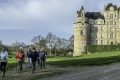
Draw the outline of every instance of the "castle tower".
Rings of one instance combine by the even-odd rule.
[[[81,11],[77,11],[77,18],[74,24],[74,52],[73,56],[78,56],[87,52],[87,46],[86,48],[87,44],[87,26],[88,26],[87,22],[87,18],[85,16],[85,12],[83,6],[82,6],[80,10]]]

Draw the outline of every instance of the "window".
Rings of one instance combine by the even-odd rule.
[[[113,32],[111,32],[110,35],[110,39],[113,39]]]
[[[83,45],[83,42],[82,43]]]
[[[113,27],[111,27],[110,30],[111,33],[113,31]]]
[[[110,33],[112,30],[112,28],[110,28]]]
[[[83,13],[81,13],[81,17],[83,17]]]
[[[84,35],[84,31],[81,31],[80,34],[83,35]]]
[[[113,21],[110,21],[110,25],[113,25]]]
[[[103,40],[101,40],[101,46],[103,44]]]
[[[116,26],[116,21],[115,24]]]
[[[101,31],[103,31],[103,26],[101,26]]]
[[[108,19],[108,14],[107,17]]]
[[[101,33],[101,38],[103,38],[102,34]]]
[[[97,25],[97,20],[96,23]]]
[[[110,14],[110,19],[113,19],[113,14]]]
[[[110,44],[113,45],[113,41],[112,40]]]

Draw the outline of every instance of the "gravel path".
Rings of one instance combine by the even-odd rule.
[[[48,67],[44,69],[40,69],[39,66],[33,75],[30,70],[26,70],[25,67],[23,72],[19,72],[15,70],[17,69],[15,68],[11,70],[6,72],[6,76],[2,78],[0,75],[0,80],[31,80],[35,79],[36,80],[36,78],[41,78],[42,77],[49,76],[56,73],[57,71],[59,74],[59,71],[64,71],[60,68],[55,68],[50,66],[46,66]],[[0,74],[1,76],[1,72]]]
[[[97,66],[81,67],[75,67],[61,68],[57,68],[49,66],[45,69],[42,69],[42,70],[38,68],[36,72],[34,73],[36,74],[31,74],[31,72],[24,70],[24,72],[20,73],[16,72],[16,69],[12,69],[11,71],[7,71],[6,77],[2,78],[1,76],[0,79],[1,80],[10,80],[8,79],[13,80],[34,80],[32,79],[39,80],[120,80],[120,63],[116,63],[114,64],[103,66]],[[58,75],[52,76],[54,75],[49,75],[54,77],[48,77],[48,74],[52,74],[52,73],[56,74],[55,73]],[[61,71],[59,72],[63,71],[62,75],[56,73],[58,72],[56,71]],[[63,72],[65,71],[66,73]],[[43,77],[45,78],[42,78]]]
[[[75,67],[72,71],[71,69],[71,73],[69,73],[53,77],[52,77],[41,79],[39,80],[120,80],[120,63],[117,63],[109,65],[105,66],[101,66],[89,67]]]

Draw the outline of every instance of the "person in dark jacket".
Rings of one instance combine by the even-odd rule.
[[[31,57],[32,51],[30,47],[29,47],[27,51],[27,55],[28,65],[27,67],[29,68],[32,67],[32,61]]]
[[[34,47],[32,50],[31,56],[32,62],[32,72],[33,74],[36,69],[36,64],[38,57],[38,53]]]
[[[48,52],[44,51],[43,47],[39,53],[40,64],[40,68],[43,68],[44,67],[45,69],[46,65],[46,61],[47,53]]]

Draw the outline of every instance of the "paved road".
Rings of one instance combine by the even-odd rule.
[[[89,67],[78,67],[74,69],[76,70],[72,72],[71,70],[71,73],[61,75],[54,77],[48,78],[44,79],[46,78],[42,79],[43,80],[120,80],[120,63],[115,63],[117,64],[112,64],[107,66],[103,66]]]

